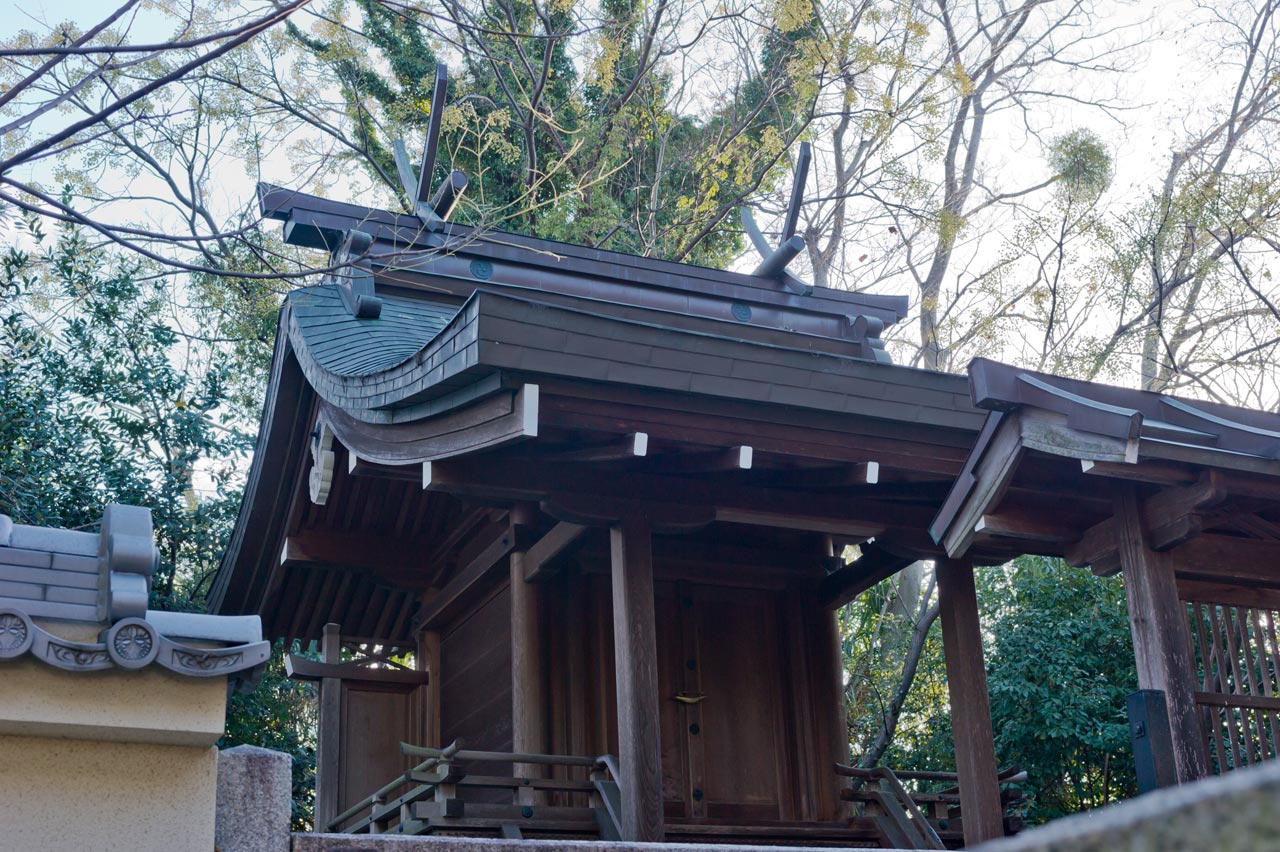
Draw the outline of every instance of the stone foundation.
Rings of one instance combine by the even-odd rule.
[[[323,834],[293,834],[292,852],[539,852],[557,850],[565,852],[796,852],[809,847],[723,844],[645,843],[562,840],[513,840],[482,838],[440,837],[414,837]]]

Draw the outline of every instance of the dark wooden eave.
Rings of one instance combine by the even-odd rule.
[[[968,459],[930,528],[931,537],[952,557],[993,558],[1029,553],[1064,556],[1073,564],[1092,564],[1099,574],[1119,569],[1111,506],[1119,483],[1133,483],[1139,490],[1141,515],[1152,546],[1159,550],[1176,548],[1209,531],[1243,541],[1274,524],[1280,505],[1280,415],[1029,372],[980,358],[970,365],[970,385],[975,404],[991,411]],[[1254,529],[1240,527],[1242,518],[1255,520]],[[1230,543],[1210,537],[1221,549]]]

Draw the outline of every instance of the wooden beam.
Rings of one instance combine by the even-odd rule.
[[[417,668],[428,672],[430,678],[428,684],[417,691],[418,711],[422,734],[421,741],[430,746],[442,747],[441,688],[443,681],[441,670],[441,635],[434,631],[423,631],[418,635],[417,650]]]
[[[974,527],[974,539],[1013,539],[1035,542],[1067,544],[1078,535],[1079,526],[1072,523],[1071,516],[1064,517],[1060,512],[1047,517],[1044,512],[1029,510],[1024,506],[1002,506],[998,511],[982,515]]]
[[[510,556],[512,718],[513,751],[517,753],[546,753],[546,740],[544,651],[540,626],[540,586],[525,582],[526,554],[516,550]],[[544,767],[528,764],[515,764],[514,771],[517,776],[528,778],[542,778]],[[520,805],[537,805],[531,791],[521,791]]]
[[[1202,534],[1168,551],[1177,577],[1191,579],[1248,585],[1280,586],[1280,541],[1251,539],[1217,534]]]
[[[547,453],[546,457],[557,461],[578,462],[590,462],[613,461],[645,457],[648,452],[648,435],[644,432],[635,432],[623,436],[618,440],[595,446]]]
[[[1164,489],[1141,503],[1139,509],[1146,537],[1145,541],[1153,550],[1162,551],[1177,546],[1199,534],[1203,527],[1203,512],[1221,504],[1228,496],[1221,478],[1211,474],[1203,474],[1195,484]],[[1065,557],[1068,564],[1077,567],[1104,562],[1114,565],[1118,556],[1117,528],[1114,519],[1107,519],[1084,531],[1078,541],[1068,546]]]
[[[817,517],[802,511],[772,510],[721,506],[714,510],[715,521],[775,528],[828,533],[841,536],[869,538],[883,533],[885,529],[883,524],[846,519]]]
[[[946,529],[931,529],[935,539],[942,545],[946,553],[954,558],[964,554],[972,541],[975,527],[982,516],[999,504],[1023,455],[1023,449],[1017,414],[1008,414],[1000,420],[982,455],[971,468],[963,472],[955,487],[959,488],[967,484],[967,494],[953,515]]]
[[[664,836],[659,696],[658,692],[657,657],[651,531],[646,521],[633,515],[611,530],[612,591],[620,769],[622,777],[618,779],[622,801],[621,840],[637,842],[661,842]]]
[[[1230,520],[1238,528],[1245,531],[1258,538],[1270,540],[1280,540],[1280,525],[1272,522],[1253,514],[1233,514]]]
[[[802,488],[843,488],[878,484],[880,477],[880,465],[873,461],[853,464],[812,468],[797,468],[786,470],[770,470],[767,474],[770,484],[781,487]]]
[[[354,452],[348,451],[347,456],[347,473],[356,476],[367,476],[386,479],[404,481],[419,481],[421,474],[420,468],[418,464],[395,465],[378,464],[361,458]]]
[[[940,559],[935,567],[952,719],[953,737],[961,803],[964,843],[967,848],[1003,836],[1003,807],[1001,801],[983,653],[981,631],[972,566],[966,562]]]
[[[676,534],[696,531],[707,526],[715,519],[713,512],[705,507],[684,505],[644,500],[634,500],[610,496],[566,493],[550,495],[541,502],[542,512],[561,521],[589,526],[615,526],[624,516],[641,515],[645,517],[652,531],[667,534]]]
[[[533,582],[546,576],[546,565],[568,547],[578,540],[589,527],[584,525],[567,522],[560,522],[528,549],[523,558],[523,581]]]
[[[1243,586],[1231,583],[1179,578],[1177,584],[1179,599],[1186,601],[1194,601],[1229,606],[1238,606],[1257,609],[1280,610],[1280,589],[1271,587]]]
[[[505,528],[464,567],[460,569],[426,605],[421,613],[421,623],[424,628],[435,629],[441,626],[465,598],[468,593],[487,576],[513,548],[514,534],[510,528]]]
[[[310,564],[363,569],[394,582],[410,583],[429,565],[420,555],[427,552],[431,542],[421,537],[406,539],[369,533],[342,531],[319,527],[307,527],[285,538],[280,557],[280,564]]]
[[[1185,607],[1180,603],[1172,558],[1151,548],[1144,527],[1144,518],[1135,486],[1127,485],[1116,498],[1116,534],[1125,581],[1139,687],[1164,692],[1171,731],[1174,761],[1179,784],[1206,776],[1202,727],[1194,699],[1195,666],[1190,654],[1189,632]]]
[[[741,445],[718,450],[682,452],[660,455],[644,466],[645,472],[684,474],[727,472],[751,470],[754,463],[754,451],[751,446]]]
[[[833,572],[822,581],[819,591],[819,599],[826,608],[834,609],[843,606],[871,587],[897,573],[917,560],[914,555],[897,552],[873,541],[859,546],[862,552],[859,559]]]
[[[1188,485],[1197,481],[1198,471],[1191,467],[1174,463],[1149,460],[1142,460],[1134,464],[1084,459],[1080,462],[1082,472],[1087,475],[1121,479],[1163,485]]]
[[[487,458],[452,459],[428,463],[424,470],[424,487],[477,499],[534,500],[573,494],[602,504],[605,500],[646,504],[656,507],[713,509],[715,520],[819,532],[864,539],[881,533],[888,527],[924,529],[934,513],[928,507],[863,499],[852,501],[836,495],[807,493],[699,478],[676,480],[671,477],[635,472],[623,477],[605,477],[567,469],[572,467],[490,454]]]
[[[388,667],[376,668],[351,662],[341,663],[319,662],[299,655],[289,654],[285,659],[287,676],[294,679],[306,681],[322,681],[332,678],[345,680],[402,685],[426,685],[429,681],[428,672]]]

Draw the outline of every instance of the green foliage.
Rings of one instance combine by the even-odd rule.
[[[418,138],[428,121],[438,42],[446,38],[463,49],[453,64],[435,183],[456,167],[466,173],[472,182],[457,219],[578,244],[600,244],[631,253],[680,258],[708,265],[724,265],[741,250],[741,236],[725,215],[775,175],[787,142],[807,120],[796,89],[807,70],[797,59],[812,51],[817,26],[808,4],[791,4],[763,42],[760,66],[781,71],[749,77],[728,103],[715,103],[696,116],[672,108],[674,76],[654,52],[649,24],[652,11],[631,0],[606,0],[587,14],[568,1],[541,5],[520,1],[452,11],[464,19],[445,36],[431,15],[363,0],[334,4],[332,16],[307,31],[289,23],[289,33],[310,55],[337,76],[357,162],[381,185],[399,187],[390,149],[394,137]],[[573,55],[593,57],[580,72]]]
[[[1136,676],[1123,586],[1119,578],[1101,578],[1053,559],[1023,556],[1002,571],[991,571],[983,591],[983,618],[991,636],[988,677],[997,750],[1003,764],[1017,763],[1029,772],[1030,820],[1038,822],[1100,806],[1137,793],[1124,697],[1136,688]]]
[[[117,501],[152,508],[162,560],[153,581],[151,608],[203,611],[203,597],[229,536],[241,500],[235,463],[251,446],[250,436],[226,413],[244,376],[229,374],[247,360],[186,333],[175,309],[172,276],[150,274],[137,260],[91,245],[81,230],[63,226],[52,236],[35,220],[23,223],[19,242],[0,251],[0,511],[20,523],[88,528],[100,519],[106,502]],[[223,746],[248,743],[288,752],[294,759],[294,824],[301,827],[310,821],[314,774],[313,711],[306,687],[286,680],[278,647],[257,691],[231,698]]]
[[[1059,560],[1025,556],[1004,567],[979,570],[979,604],[984,631],[990,701],[999,765],[1018,764],[1027,771],[1028,821],[1041,822],[1135,795],[1136,788],[1124,697],[1137,687],[1123,587],[1118,578],[1097,578],[1087,571],[1068,568]],[[886,695],[896,688],[903,654],[884,642],[896,632],[885,629],[887,581],[849,605],[843,620],[847,659],[864,662],[850,675],[850,727],[855,759],[876,736]],[[899,769],[954,771],[954,753],[940,624],[934,622],[894,740],[879,763]]]
[[[1108,186],[1113,175],[1113,164],[1111,155],[1105,143],[1096,133],[1087,129],[1076,129],[1055,138],[1050,146],[1048,159],[1053,172],[1061,182],[1060,186],[1069,194],[1091,201],[1099,196]]]
[[[222,423],[218,412],[225,400],[226,374],[216,359],[193,355],[180,364],[174,357],[181,341],[172,318],[168,278],[147,276],[137,261],[92,248],[80,230],[64,226],[52,237],[31,221],[26,231],[34,250],[8,249],[0,268],[8,297],[0,313],[0,498],[0,509],[20,522],[76,527],[96,523],[106,502],[118,501],[151,507],[162,559],[153,584],[153,606],[183,609],[192,589],[212,571],[239,504],[228,465],[216,464],[248,449],[249,436]],[[196,499],[197,478],[207,482],[208,497]]]

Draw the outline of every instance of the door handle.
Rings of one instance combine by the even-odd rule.
[[[675,700],[683,704],[690,705],[695,705],[705,700],[706,696],[704,693],[697,693],[681,692],[674,696]]]

